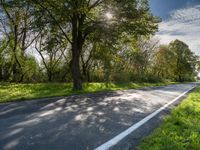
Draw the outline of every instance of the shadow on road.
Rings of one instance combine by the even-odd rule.
[[[142,90],[129,90],[95,94],[89,94],[76,96],[72,96],[57,100],[50,100],[13,103],[0,105],[0,149],[55,149],[71,149],[69,150],[93,149],[129,127],[136,122],[140,120],[153,111],[161,106],[166,102],[171,99],[184,89],[180,89],[175,92],[173,88],[163,87],[159,88]]]

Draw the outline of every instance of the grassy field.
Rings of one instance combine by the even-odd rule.
[[[105,83],[94,83],[84,84],[84,90],[82,91],[74,92],[70,89],[72,89],[72,84],[60,83],[49,83],[29,84],[5,84],[5,83],[0,85],[0,103],[15,101],[18,101],[32,99],[49,97],[62,96],[67,96],[75,94],[93,93],[95,92],[106,91],[110,91],[128,89],[132,89],[141,88],[147,86],[157,86],[164,85],[173,84],[173,82],[169,82],[165,83],[138,83],[118,84],[109,84],[107,87]]]
[[[182,104],[175,108],[170,115],[166,117],[162,125],[158,128],[148,137],[144,139],[138,147],[137,150],[200,150],[200,87],[198,87],[195,91],[190,94],[187,99],[182,102]]]

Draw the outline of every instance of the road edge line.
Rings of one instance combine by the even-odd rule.
[[[107,150],[112,147],[118,143],[127,136],[143,125],[158,114],[172,104],[178,100],[186,94],[198,86],[196,84],[195,86],[191,88],[188,90],[187,90],[174,99],[157,110],[144,118],[130,127],[119,134],[113,138],[96,148],[93,150]]]

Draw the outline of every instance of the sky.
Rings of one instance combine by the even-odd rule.
[[[198,55],[200,55],[200,0],[150,0],[150,4],[151,10],[153,14],[162,18],[162,22],[159,25],[159,31],[156,35],[160,40],[161,45],[162,44],[167,44],[176,39],[178,39],[188,44],[191,50],[195,52]]]

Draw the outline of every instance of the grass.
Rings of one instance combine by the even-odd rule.
[[[149,136],[144,139],[137,148],[137,150],[200,150],[200,85],[195,91],[190,94],[189,95],[179,106],[174,109],[170,115],[166,117],[164,121],[159,128],[158,128]]]
[[[10,102],[15,101],[19,101],[33,99],[50,97],[63,96],[67,96],[76,94],[95,93],[95,92],[108,91],[120,90],[129,89],[135,89],[144,87],[149,86],[159,86],[163,85],[174,84],[174,82],[169,82],[165,83],[136,83],[116,84],[110,84],[109,83],[108,88],[105,83],[92,83],[84,84],[84,90],[82,91],[74,92],[70,89],[72,89],[72,84],[68,83],[48,83],[28,84],[11,84],[5,83],[0,85],[0,103]]]

